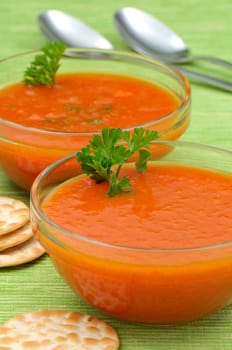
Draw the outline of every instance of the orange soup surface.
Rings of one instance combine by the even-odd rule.
[[[178,248],[197,247],[225,242],[232,239],[232,224],[231,211],[232,195],[231,176],[196,168],[185,167],[176,165],[157,165],[150,166],[145,174],[139,174],[129,167],[123,171],[130,176],[134,192],[127,194],[123,194],[110,198],[106,196],[108,183],[97,184],[83,175],[60,186],[45,202],[44,209],[49,217],[62,227],[93,239],[112,244],[135,247],[150,248]]]
[[[53,87],[39,86],[30,86],[20,83],[1,89],[0,94],[0,118],[6,119],[26,126],[48,130],[59,131],[80,132],[101,130],[104,127],[118,127],[125,128],[152,121],[172,112],[178,107],[180,103],[177,98],[165,89],[151,83],[146,82],[142,80],[119,75],[91,73],[68,73],[57,75],[56,83]]]

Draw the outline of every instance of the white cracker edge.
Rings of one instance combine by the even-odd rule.
[[[45,253],[44,249],[37,240],[33,237],[19,245],[15,246],[16,247],[9,248],[1,252],[0,253],[0,267],[5,267],[14,266],[26,263],[34,260],[41,256]]]
[[[33,235],[33,233],[32,228],[30,223],[28,223],[14,231],[4,235],[0,235],[0,252],[6,249],[13,247],[22,243],[26,241],[32,237]]]

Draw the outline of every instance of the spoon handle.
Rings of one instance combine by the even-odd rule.
[[[229,82],[212,76],[197,72],[181,67],[180,70],[189,77],[205,83],[222,89],[222,90],[226,90],[232,92],[232,83]]]
[[[232,63],[222,59],[215,57],[210,56],[206,56],[196,55],[198,56],[193,56],[192,59],[195,60],[202,60],[207,61],[220,66],[227,68],[232,69]]]
[[[176,59],[172,59],[172,62],[178,64],[185,64],[200,60],[209,62],[211,63],[225,68],[232,69],[232,63],[223,59],[217,57],[202,55],[195,55],[193,56],[187,56],[179,57]]]

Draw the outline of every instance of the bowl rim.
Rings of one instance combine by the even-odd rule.
[[[83,48],[66,48],[64,56],[66,58],[73,59],[78,58],[97,59],[118,60],[123,59],[133,63],[141,63],[154,68],[155,67],[174,77],[183,86],[185,95],[177,109],[159,118],[144,123],[138,124],[123,128],[123,130],[131,130],[140,127],[147,127],[154,126],[160,122],[170,119],[177,114],[177,115],[183,111],[185,107],[191,104],[191,86],[186,76],[177,68],[157,58],[151,58],[137,54],[139,53],[120,50],[95,49]],[[5,125],[12,128],[16,128],[19,130],[47,135],[59,135],[72,136],[79,135],[88,136],[101,133],[101,131],[95,131],[75,132],[52,130],[26,126],[0,117],[0,125]],[[10,60],[33,54],[34,55],[41,52],[40,50],[30,50],[0,59],[0,64]]]
[[[227,246],[232,244],[232,239],[228,241],[211,244],[200,246],[189,247],[183,248],[143,248],[110,243],[94,239],[84,236],[79,233],[63,228],[57,224],[47,217],[46,213],[42,210],[39,204],[37,197],[39,191],[40,181],[50,173],[58,166],[75,157],[77,152],[73,152],[59,159],[48,166],[43,170],[40,173],[33,182],[30,193],[30,206],[39,218],[45,222],[51,227],[69,236],[73,237],[73,236],[83,241],[91,243],[100,246],[129,251],[146,252],[155,252],[159,253],[166,252],[172,253],[185,252],[190,252],[201,251],[209,249],[214,249]],[[168,146],[185,147],[192,147],[196,149],[208,150],[210,152],[215,152],[227,155],[232,158],[232,150],[230,150],[206,144],[192,142],[186,141],[174,141],[160,140],[156,140],[151,143],[164,145]],[[231,181],[232,179],[232,171],[231,173]],[[53,242],[57,244],[54,240],[53,238]],[[230,175],[230,172],[227,173]],[[43,233],[47,237],[47,235]],[[49,236],[49,240],[51,239]]]

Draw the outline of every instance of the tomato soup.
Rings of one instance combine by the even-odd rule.
[[[78,150],[86,144],[95,132],[99,132],[104,127],[112,127],[129,128],[144,124],[148,128],[158,130],[161,138],[174,139],[178,138],[188,126],[189,120],[189,108],[183,115],[177,111],[183,102],[167,89],[144,80],[121,75],[92,73],[68,73],[57,75],[55,86],[30,86],[20,83],[0,89],[0,119],[18,124],[17,125],[1,123],[0,163],[10,178],[22,187],[29,190],[33,181],[40,171],[52,162],[68,153]],[[168,114],[170,118],[162,118]]]
[[[126,128],[147,123],[164,116],[174,111],[179,105],[179,101],[172,95],[162,88],[153,84],[137,79],[124,76],[100,74],[76,74],[72,74],[58,75],[54,86],[28,86],[22,83],[17,84],[3,89],[0,94],[0,116],[5,119],[25,126],[55,131],[76,132],[81,132],[98,131],[105,127]]]
[[[158,163],[150,163],[146,174],[138,174],[130,165],[123,169],[124,174],[129,175],[134,191],[126,194],[121,194],[111,198],[106,196],[108,183],[96,184],[84,175],[78,176],[71,180],[66,181],[49,194],[43,204],[43,209],[49,218],[63,228],[77,233],[76,237],[57,231],[54,240],[49,240],[38,232],[38,236],[58,268],[60,272],[72,287],[94,306],[117,317],[127,320],[163,324],[189,321],[203,316],[229,303],[232,296],[232,246],[223,243],[232,241],[232,221],[231,214],[232,192],[232,179],[231,175],[195,167]],[[56,238],[63,244],[54,244]]]

